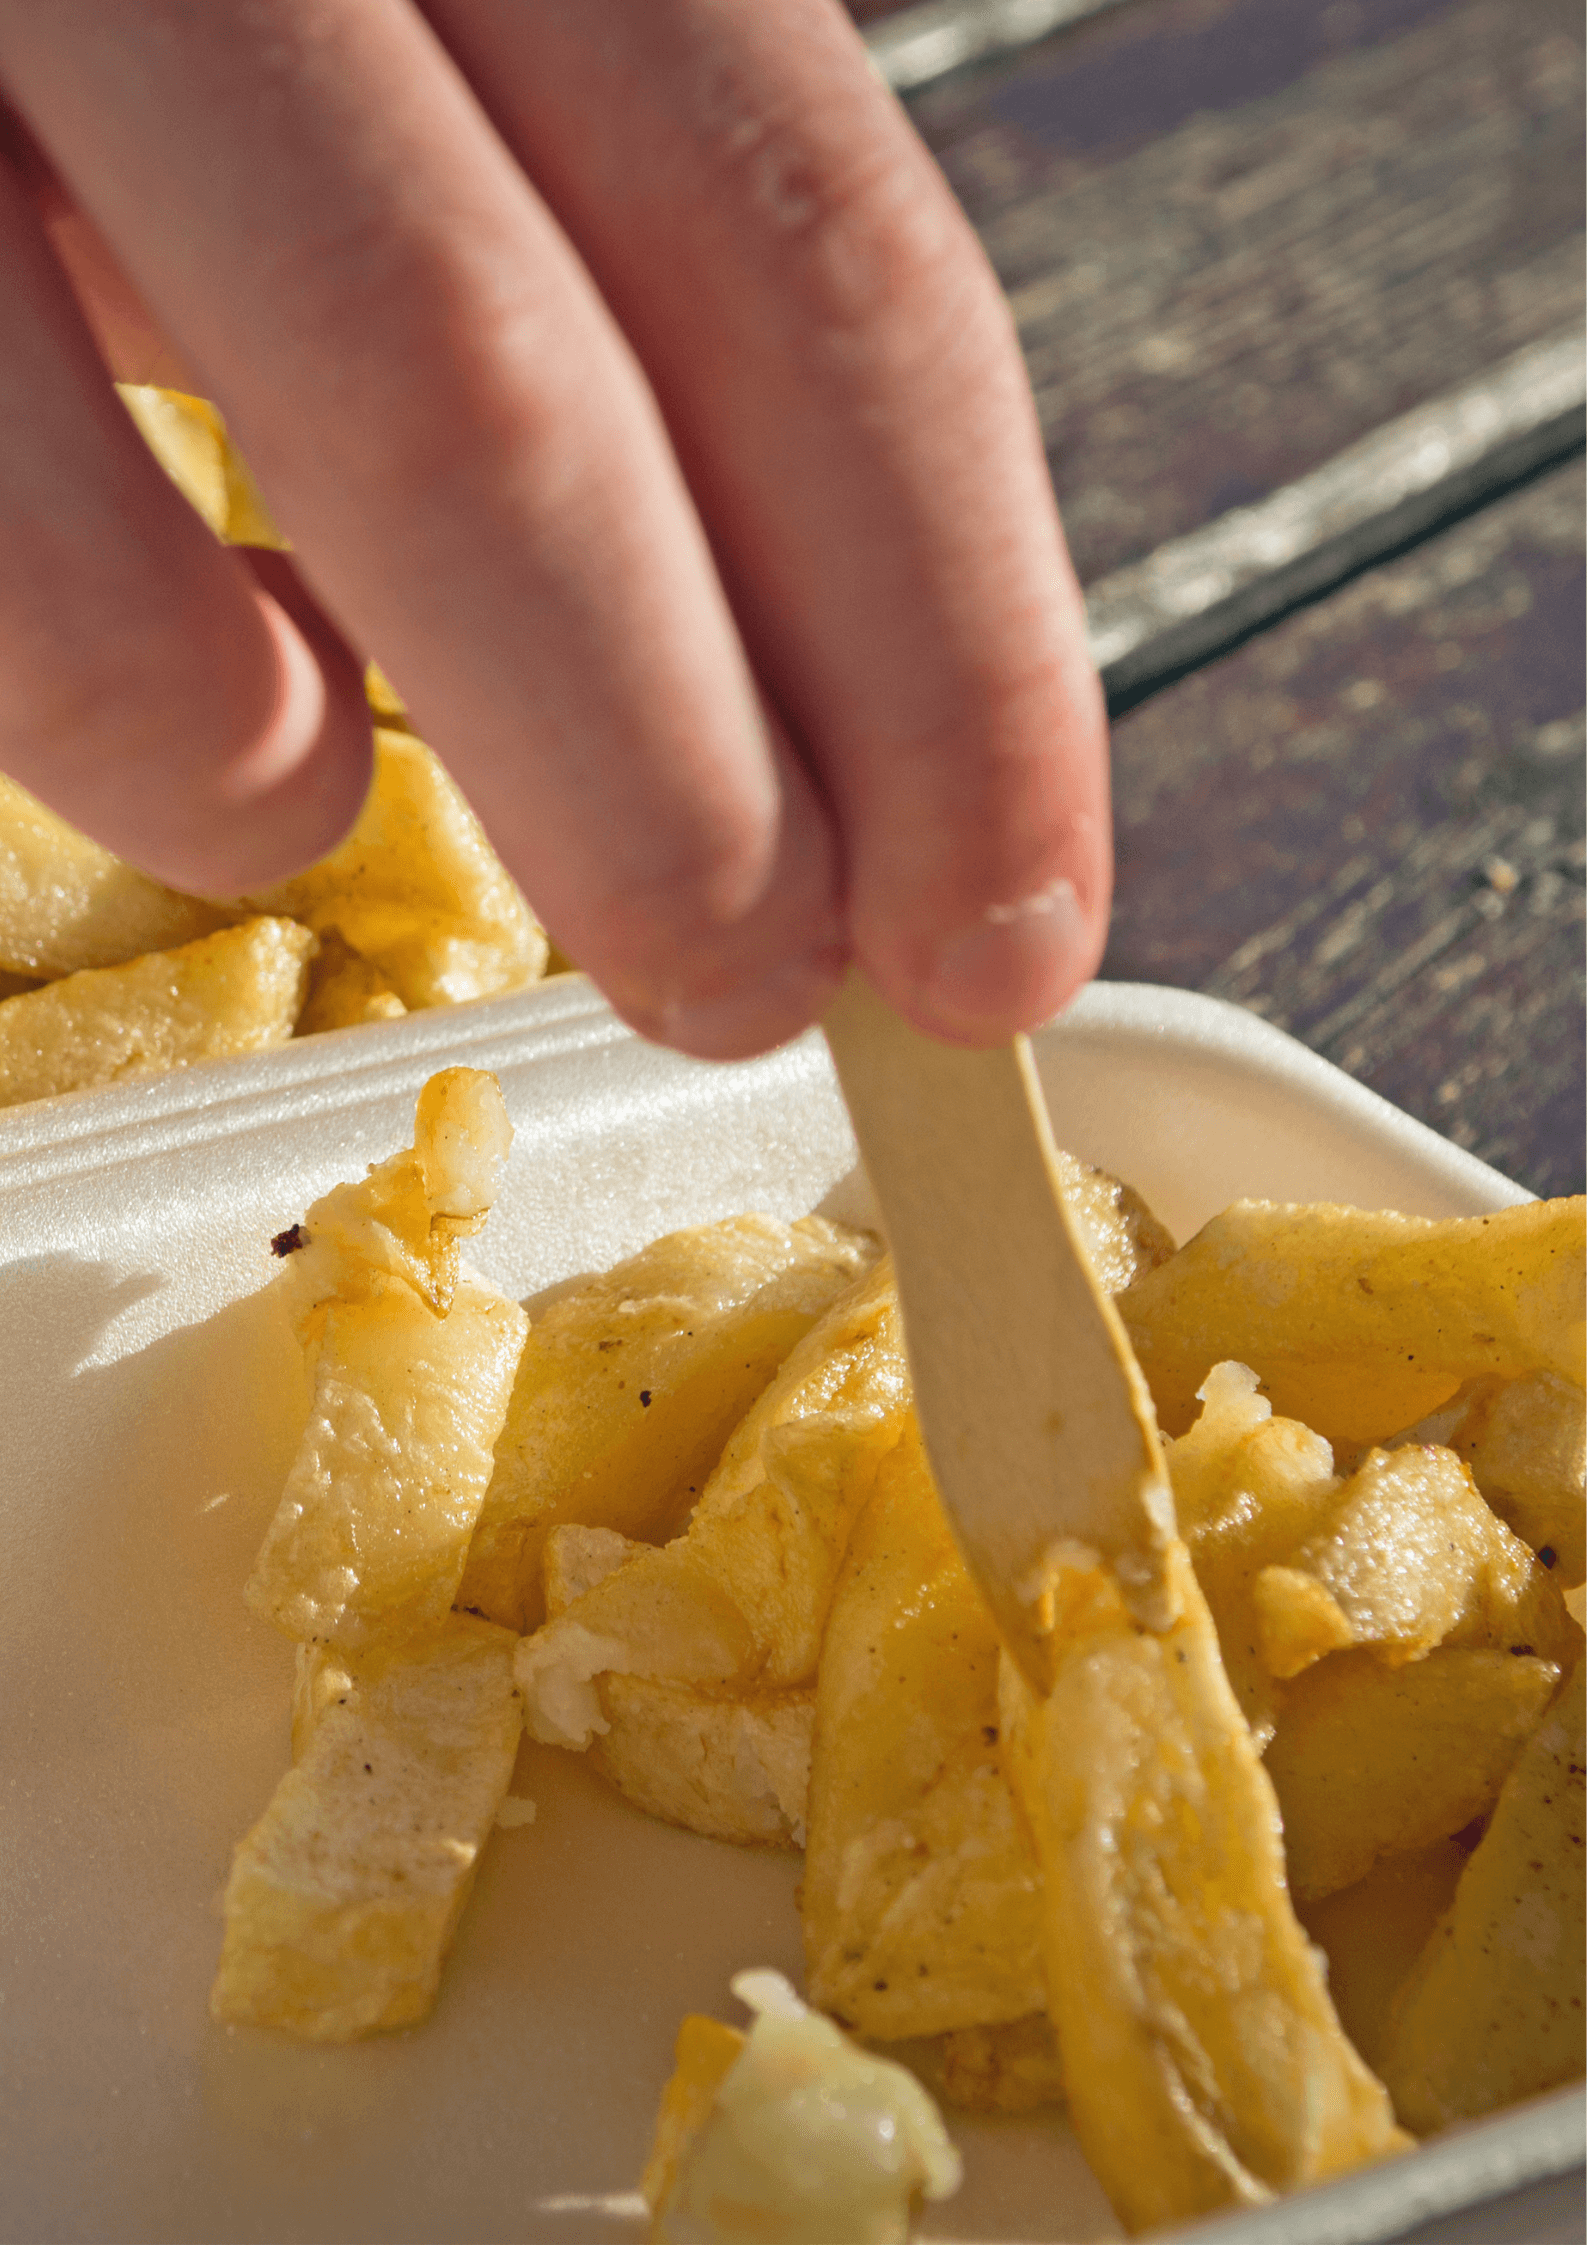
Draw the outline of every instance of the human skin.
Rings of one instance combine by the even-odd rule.
[[[1096,966],[1110,882],[1104,715],[1008,311],[968,224],[832,0],[0,0],[0,84],[15,116],[0,199],[0,766],[105,844],[174,885],[220,895],[263,884],[330,848],[356,813],[370,767],[358,663],[376,650],[549,927],[643,1033],[710,1058],[764,1050],[816,1020],[850,960],[924,1030],[986,1044],[1057,1010]],[[294,551],[291,565],[220,549],[146,456],[105,375],[172,381],[217,399]]]

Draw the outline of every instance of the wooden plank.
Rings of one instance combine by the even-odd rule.
[[[1462,389],[1396,418],[1301,480],[1190,533],[1087,589],[1089,646],[1116,711],[1347,577],[1580,448],[1587,429],[1587,370],[1580,333],[1573,331],[1531,347]]]
[[[1583,468],[1576,463],[1553,472],[1310,607],[1138,707],[1114,729],[1119,890],[1105,974],[1202,988],[1259,1010],[1410,1111],[1541,1193],[1583,1189]]]
[[[1120,5],[1122,0],[919,0],[917,5],[895,9],[885,0],[851,0],[851,11],[861,23],[870,22],[865,41],[875,67],[893,90],[906,94],[970,64],[1014,53],[1109,7]]]
[[[1310,471],[1375,428],[1579,319],[1582,310],[1581,11],[1565,0],[1142,0],[1083,21],[1012,61],[961,72],[916,96],[911,110],[986,242],[1018,320],[1075,557],[1086,582]]]

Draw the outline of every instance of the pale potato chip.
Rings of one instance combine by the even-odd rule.
[[[318,955],[311,965],[307,998],[297,1023],[297,1035],[304,1036],[371,1022],[403,1018],[407,1009],[380,971],[354,951],[333,928],[320,933]]]
[[[1470,1382],[1435,1418],[1398,1439],[1445,1442],[1466,1461],[1485,1500],[1569,1587],[1580,1583],[1587,1569],[1587,1396],[1579,1385],[1551,1372],[1511,1379]]]
[[[901,1430],[909,1386],[890,1271],[885,1261],[843,1295],[801,1340],[731,1439],[682,1536],[660,1549],[641,1549],[562,1614],[521,1644],[517,1668],[532,1736],[583,1750],[604,1719],[592,1679],[613,1671],[726,1689],[783,1690],[813,1682],[828,1602],[853,1519],[871,1491],[878,1464]]]
[[[1382,1858],[1361,1881],[1297,1909],[1301,1924],[1327,1956],[1329,1992],[1346,2032],[1366,2062],[1380,2070],[1387,2046],[1394,2002],[1453,1895],[1471,1850],[1454,1839],[1443,1839],[1416,1851]]]
[[[509,1786],[520,1734],[520,1712],[511,1677],[511,1635],[474,1617],[448,1616],[430,1636],[338,1661],[323,1690],[312,1672],[300,1692],[308,1708],[298,1764],[282,1779],[262,1819],[237,1847],[225,1897],[225,1938],[210,2008],[216,2019],[279,2026],[311,2040],[336,2041],[415,2022],[432,2008],[444,1956],[471,1886],[477,1861]]]
[[[1502,1647],[1558,1662],[1566,1656],[1573,1631],[1551,1572],[1484,1503],[1466,1466],[1447,1448],[1417,1445],[1374,1451],[1332,1500],[1322,1525],[1279,1564],[1266,1567],[1255,1580],[1254,1597],[1260,1651],[1270,1675],[1288,1679],[1330,1651],[1370,1646],[1386,1661],[1405,1663],[1442,1644]]]
[[[1486,1832],[1461,1876],[1452,1905],[1434,1932],[1399,1999],[1383,2065],[1384,2076],[1407,2123],[1424,2134],[1580,2078],[1584,2064],[1584,1854],[1586,1850],[1582,1668],[1579,1662],[1563,1692],[1514,1765]]]
[[[1381,1442],[1443,1401],[1466,1379],[1551,1371],[1580,1384],[1583,1352],[1584,1201],[1524,1204],[1476,1218],[1435,1221],[1335,1207],[1237,1203],[1164,1264],[1137,1279],[1117,1301],[1166,1430],[1177,1435],[1192,1423],[1196,1393],[1212,1364],[1231,1359],[1252,1367],[1275,1408],[1335,1442]]]
[[[334,928],[352,949],[376,968],[411,1011],[519,990],[542,975],[546,954],[545,938],[513,880],[499,862],[474,815],[432,751],[410,734],[380,727],[375,734],[375,771],[371,791],[352,833],[335,851],[305,872],[253,893],[244,901],[253,909],[284,913],[317,930]]]
[[[147,953],[172,949],[235,922],[238,912],[174,892],[133,869],[58,817],[12,780],[0,774],[0,971],[40,981],[124,963]]]
[[[299,1452],[244,1593],[250,1609],[292,1637],[356,1647],[382,1635],[400,1637],[434,1626],[453,1604],[528,1322],[519,1307],[484,1289],[461,1283],[444,1318],[401,1281],[384,1280],[362,1300],[327,1304],[318,1344],[313,1405]]]
[[[1056,1557],[1047,1596],[1053,1634],[1054,1687],[1042,1702],[1005,1655],[1002,1665],[1002,1721],[1011,1781],[1035,1838],[1044,1886],[1044,1944],[1049,2004],[1062,2051],[1069,2111],[1080,2145],[1128,2228],[1143,2228],[1321,2180],[1402,2147],[1385,2092],[1346,2040],[1329,2002],[1321,1962],[1292,1915],[1274,1796],[1223,1672],[1214,1629],[1182,1544],[1167,1551],[1163,1586],[1178,1617],[1160,1633],[1137,1624],[1110,1568],[1074,1547]]]
[[[1003,1775],[997,1699],[998,1636],[950,1536],[912,1418],[880,1469],[874,1495],[856,1525],[831,1607],[820,1661],[802,1911],[810,1999],[871,2038],[902,2038],[1019,2019],[1045,2005],[1039,1873]]]
[[[486,1486],[528,1320],[518,1306],[457,1276],[459,1240],[478,1232],[498,1189],[512,1137],[496,1079],[482,1071],[454,1067],[431,1077],[417,1099],[414,1147],[321,1198],[292,1232],[286,1280],[294,1325],[310,1356],[316,1384],[307,1429],[244,1595],[254,1611],[294,1637],[358,1647],[376,1636],[412,1634],[436,1624],[453,1602]]]
[[[85,970],[0,1002],[0,1107],[273,1047],[290,1038],[302,1003],[313,935],[288,921],[263,917],[118,966]]]
[[[1297,1899],[1313,1900],[1353,1884],[1384,1856],[1418,1850],[1461,1830],[1492,1806],[1507,1775],[1555,1689],[1559,1671],[1551,1662],[1484,1649],[1445,1648],[1406,1666],[1391,1669],[1364,1651],[1339,1654],[1308,1670],[1287,1688],[1265,1764],[1282,1808],[1289,1883]]]
[[[209,400],[161,387],[118,383],[117,389],[149,447],[178,488],[218,537],[229,543],[289,551],[289,544],[272,520],[245,461],[230,440],[222,414]]]
[[[515,1628],[534,1628],[542,1617],[541,1556],[551,1530],[568,1521],[648,1538],[677,1532],[737,1425],[793,1347],[842,1291],[874,1263],[880,1250],[870,1236],[812,1217],[790,1225],[765,1216],[745,1216],[666,1235],[608,1272],[572,1287],[539,1315],[524,1352],[459,1596],[461,1604]]]
[[[1323,1520],[1339,1488],[1329,1444],[1296,1421],[1275,1417],[1252,1372],[1243,1365],[1225,1363],[1214,1366],[1199,1392],[1204,1407],[1194,1426],[1168,1447],[1168,1466],[1180,1528],[1217,1628],[1225,1669],[1260,1750],[1272,1735],[1278,1701],[1271,1676],[1261,1656],[1255,1589],[1264,1569],[1294,1550]]]

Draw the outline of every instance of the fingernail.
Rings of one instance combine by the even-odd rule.
[[[946,940],[939,949],[933,973],[918,995],[921,1008],[949,1032],[972,1034],[992,1028],[1001,1036],[1018,1023],[1028,1026],[1058,1010],[1090,972],[1093,961],[1093,938],[1073,883],[1060,876],[1034,895],[1010,904],[990,906],[977,921]]]

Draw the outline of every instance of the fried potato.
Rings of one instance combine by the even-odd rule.
[[[458,1241],[480,1228],[497,1188],[511,1134],[496,1080],[480,1071],[452,1068],[430,1079],[418,1098],[414,1148],[327,1195],[308,1212],[287,1267],[294,1323],[314,1365],[314,1398],[303,1441],[244,1594],[253,1610],[293,1637],[352,1646],[433,1627],[452,1604],[491,1467],[528,1321],[520,1307],[457,1277]]]
[[[511,1634],[469,1616],[448,1616],[432,1635],[329,1662],[317,1655],[298,1695],[308,1710],[298,1763],[281,1781],[264,1815],[238,1846],[225,1894],[225,1941],[210,2004],[215,2019],[281,2026],[309,2040],[338,2041],[420,2020],[432,2006],[443,1959],[472,1883],[477,1860],[509,1785],[520,1733],[520,1712],[511,1677]]]
[[[1066,1204],[1076,1220],[1097,1280],[1107,1293],[1116,1294],[1146,1272],[1166,1261],[1175,1251],[1174,1240],[1139,1193],[1107,1171],[1084,1162],[1060,1148],[1057,1152],[1057,1166]]]
[[[1438,1222],[1338,1207],[1237,1203],[1164,1264],[1137,1279],[1117,1300],[1167,1432],[1182,1433],[1192,1421],[1197,1390],[1213,1364],[1230,1358],[1253,1367],[1275,1408],[1336,1442],[1379,1442],[1433,1409],[1467,1379],[1550,1371],[1580,1384],[1583,1352],[1584,1202],[1578,1199],[1521,1205],[1481,1217]]]
[[[669,1234],[600,1276],[581,1283],[545,1309],[526,1344],[459,1596],[461,1604],[517,1629],[532,1628],[542,1619],[541,1560],[547,1536],[560,1522],[609,1527],[631,1537],[675,1533],[735,1428],[791,1349],[842,1291],[874,1263],[880,1250],[870,1236],[812,1217],[790,1225],[762,1216],[746,1216]]]
[[[453,1004],[522,988],[542,975],[546,956],[546,939],[462,796],[430,749],[409,733],[376,729],[373,787],[353,831],[341,846],[305,872],[247,897],[249,908],[286,914],[319,932],[334,929],[352,950],[373,966],[410,1010]]]
[[[1292,1914],[1274,1796],[1221,1667],[1215,1631],[1182,1544],[1167,1550],[1162,1584],[1176,1618],[1159,1632],[1136,1621],[1112,1570],[1079,1547],[1059,1548],[1047,1597],[1053,1635],[1054,1688],[1043,1702],[1005,1656],[1001,1700],[1010,1778],[1034,1835],[1044,1883],[1044,1949],[1051,2012],[1062,2051],[1070,2114],[1081,2145],[1125,2225],[1133,2231],[1318,2180],[1402,2147],[1385,2092],[1345,2039],[1328,1999],[1321,1963]]]
[[[299,1037],[366,1023],[404,1017],[407,1009],[378,969],[352,949],[334,929],[327,929],[319,938],[319,953],[311,964],[307,997],[296,1026]]]
[[[40,981],[125,963],[146,953],[173,949],[235,922],[238,913],[171,891],[127,865],[54,814],[12,780],[0,774],[0,970]]]
[[[907,1401],[908,1379],[890,1270],[885,1261],[842,1295],[799,1343],[733,1435],[682,1536],[659,1549],[643,1548],[520,1647],[517,1670],[532,1736],[582,1750],[605,1722],[592,1680],[608,1672],[663,1677],[731,1692],[780,1691],[813,1682],[828,1602],[852,1523],[869,1494],[882,1456],[898,1437]]]
[[[1579,1386],[1551,1372],[1514,1379],[1470,1382],[1432,1419],[1399,1439],[1444,1442],[1466,1461],[1485,1500],[1550,1567],[1557,1563],[1561,1584],[1573,1587],[1587,1572],[1587,1397]]]
[[[1328,1989],[1345,2031],[1366,2062],[1379,2069],[1387,2045],[1392,2005],[1442,1914],[1452,1900],[1470,1851],[1452,1838],[1413,1852],[1384,1858],[1353,1885],[1297,1909],[1302,1925],[1328,1958]]]
[[[1181,1531],[1217,1629],[1224,1666],[1260,1751],[1271,1738],[1278,1696],[1260,1652],[1255,1590],[1263,1569],[1292,1552],[1321,1522],[1339,1488],[1329,1444],[1296,1421],[1275,1417],[1252,1372],[1243,1365],[1224,1363],[1213,1367],[1199,1392],[1204,1406],[1195,1424],[1168,1448],[1168,1467]]]
[[[1565,1657],[1574,1631],[1550,1571],[1484,1503],[1466,1466],[1449,1450],[1431,1445],[1373,1451],[1335,1498],[1324,1525],[1278,1565],[1265,1567],[1253,1586],[1262,1661],[1274,1677],[1291,1678],[1329,1651],[1368,1646],[1389,1663],[1412,1661],[1439,1644],[1499,1647],[1557,1661]]]
[[[744,2049],[747,2038],[741,2031],[704,2014],[689,2014],[682,2020],[675,2043],[674,2070],[665,2087],[639,2191],[653,2213],[672,2195],[681,2162],[710,2117],[720,2085]]]
[[[9,1105],[280,1045],[291,1036],[303,999],[308,961],[316,939],[289,921],[264,917],[122,965],[77,972],[28,993],[0,1001],[0,1105]]]
[[[902,2038],[1018,2019],[1045,2007],[1039,1873],[1002,1773],[997,1701],[999,1637],[951,1539],[913,1418],[881,1466],[874,1495],[856,1525],[832,1603],[819,1666],[802,1911],[810,1999],[871,2038]]]
[[[1452,1903],[1402,1991],[1384,2059],[1384,2076],[1406,2123],[1423,2134],[1581,2077],[1584,2064],[1584,1852],[1587,1848],[1584,1785],[1583,1674],[1580,1664],[1510,1773],[1489,1827],[1463,1872]]]
[[[1282,1810],[1290,1889],[1299,1900],[1312,1900],[1354,1884],[1382,1857],[1417,1850],[1460,1830],[1489,1809],[1557,1685],[1559,1669],[1551,1662],[1486,1649],[1446,1648],[1404,1667],[1388,1668],[1366,1651],[1337,1654],[1305,1672],[1287,1689],[1266,1765]]]
[[[1021,2115],[1064,2102],[1062,2059],[1050,2021],[1045,2011],[1001,2025],[955,2029],[942,2038],[941,2093],[946,2102],[971,2112]]]
[[[273,523],[245,461],[230,440],[223,417],[212,403],[202,398],[155,386],[117,384],[117,389],[146,442],[173,481],[218,537],[230,543],[289,551],[289,543]]]
[[[604,1727],[592,1738],[589,1753],[597,1768],[640,1810],[683,1828],[744,1846],[803,1847],[815,1692],[809,1687],[770,1693],[724,1693],[654,1677],[604,1673],[593,1680]],[[546,1611],[553,1620],[642,1547],[613,1530],[564,1525],[552,1530],[545,1547]]]

